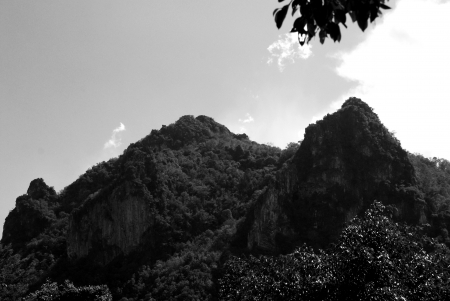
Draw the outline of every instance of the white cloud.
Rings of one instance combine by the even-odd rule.
[[[239,122],[245,123],[249,123],[254,121],[253,117],[248,113],[246,115],[246,119],[242,120],[243,119],[239,119]]]
[[[279,35],[280,39],[273,43],[267,48],[270,54],[267,62],[270,66],[275,60],[281,73],[283,71],[287,62],[294,63],[296,59],[306,59],[312,54],[311,49],[311,45],[307,44],[300,46],[298,39],[298,34],[294,33],[286,33],[288,34]]]
[[[125,127],[123,123],[120,123],[120,126],[113,130],[111,138],[104,144],[104,149],[113,148],[111,147],[115,148],[119,147],[121,144],[121,132],[125,131]]]
[[[384,21],[373,29],[364,42],[351,52],[338,54],[341,63],[337,70],[338,74],[348,79],[359,81],[360,85],[346,95],[359,97],[373,107],[383,123],[390,129],[395,131],[404,148],[412,152],[418,152],[428,156],[436,156],[450,159],[450,142],[448,138],[450,126],[450,86],[448,81],[450,69],[450,42],[445,36],[446,29],[450,27],[450,3],[433,0],[401,0],[390,14],[384,16]],[[343,103],[341,98],[335,103]]]

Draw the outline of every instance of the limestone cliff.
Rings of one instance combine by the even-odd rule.
[[[148,230],[152,223],[146,200],[143,196],[133,195],[132,190],[133,183],[125,181],[122,185],[114,189],[109,193],[107,192],[92,196],[83,206],[72,214],[69,219],[69,228],[67,236],[67,252],[70,258],[74,259],[78,258],[82,258],[90,255],[91,259],[104,266],[119,255],[126,255],[135,250],[142,242],[142,236],[146,230]]]
[[[279,172],[276,180],[259,200],[254,213],[254,222],[248,235],[248,248],[271,252],[283,251],[301,243],[307,243],[317,247],[323,247],[337,238],[344,224],[367,208],[375,199],[393,206],[393,213],[396,219],[413,223],[426,222],[426,212],[425,203],[415,185],[414,170],[399,142],[381,123],[378,117],[367,104],[356,98],[351,98],[345,102],[339,111],[306,128],[304,140],[292,161]]]

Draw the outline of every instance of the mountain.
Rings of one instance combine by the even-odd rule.
[[[96,164],[58,194],[41,179],[32,180],[26,194],[17,198],[15,207],[6,218],[0,250],[0,275],[4,281],[0,294],[1,300],[12,300],[42,287],[41,291],[52,286],[44,280],[50,279],[61,283],[67,279],[80,286],[107,284],[114,298],[170,300],[218,299],[217,290],[223,264],[231,254],[286,254],[305,243],[320,249],[336,241],[344,226],[354,217],[361,214],[376,200],[388,206],[394,220],[424,227],[427,234],[449,244],[448,229],[450,225],[450,163],[442,159],[430,159],[407,153],[393,134],[386,129],[371,108],[359,99],[350,97],[338,111],[309,126],[301,143],[291,143],[285,150],[251,141],[246,134],[233,134],[224,126],[205,116],[183,116],[175,123],[153,131],[146,137],[128,147],[120,157]]]
[[[337,239],[343,228],[352,218],[364,211],[376,200],[395,208],[395,219],[415,224],[424,224],[428,222],[429,211],[416,183],[414,168],[409,159],[406,151],[402,149],[400,143],[381,123],[378,117],[367,104],[356,98],[351,98],[345,102],[340,110],[307,127],[304,139],[291,164],[280,170],[276,180],[272,183],[257,204],[248,243],[250,248],[257,248],[270,253],[279,250],[284,251],[291,250],[294,246],[305,242],[316,247],[324,247]]]

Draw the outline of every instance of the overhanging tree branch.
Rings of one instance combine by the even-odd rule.
[[[382,14],[381,9],[391,9],[385,3],[390,0],[291,0],[288,4],[274,10],[273,14],[276,25],[279,29],[282,25],[290,6],[293,17],[297,12],[301,15],[293,22],[293,26],[291,32],[297,32],[299,36],[299,44],[309,43],[314,36],[319,33],[320,42],[323,44],[326,38],[329,37],[335,42],[341,40],[341,33],[339,23],[346,27],[347,13],[353,22],[356,22],[363,32],[368,27],[368,21],[372,22]],[[287,0],[278,0],[278,2],[284,2]]]

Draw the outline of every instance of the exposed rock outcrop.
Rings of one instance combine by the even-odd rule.
[[[67,238],[67,254],[73,259],[86,257],[89,255],[91,259],[100,264],[105,265],[120,255],[126,255],[135,250],[142,242],[142,236],[150,227],[152,223],[150,211],[145,197],[137,195],[131,192],[133,183],[125,181],[122,185],[116,188],[109,193],[107,192],[92,196],[81,208],[77,210],[70,216],[69,223],[69,228]]]
[[[378,117],[367,104],[356,98],[351,98],[345,102],[340,110],[311,125],[306,129],[304,139],[298,151],[290,164],[280,171],[275,182],[260,198],[254,212],[254,222],[248,234],[248,247],[271,253],[288,250],[301,243],[307,243],[317,247],[324,247],[336,239],[345,224],[368,207],[375,199],[392,206],[394,217],[399,220],[415,223],[426,222],[425,204],[415,185],[414,170],[399,142],[381,123]]]

